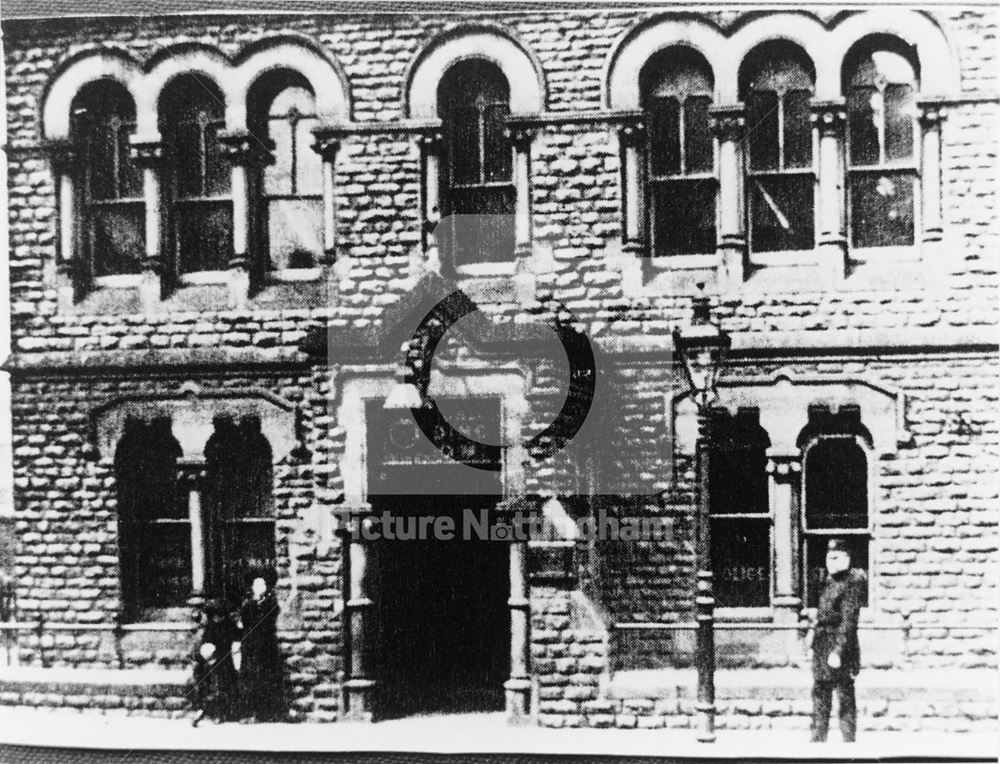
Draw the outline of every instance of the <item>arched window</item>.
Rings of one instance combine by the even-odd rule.
[[[444,131],[441,182],[442,216],[460,216],[444,226],[442,241],[455,265],[511,261],[513,257],[515,188],[512,176],[513,149],[505,130],[505,121],[510,111],[510,88],[505,76],[496,65],[481,59],[470,59],[456,64],[447,71],[439,85],[438,100]]]
[[[711,557],[717,603],[724,607],[768,607],[771,595],[771,531],[772,521],[769,501],[766,451],[771,442],[759,423],[759,411],[752,409],[740,409],[734,418],[723,412],[712,415],[712,452],[709,464],[709,487],[711,530]]]
[[[799,440],[805,442],[803,464],[804,492],[803,513],[804,534],[805,596],[807,607],[815,607],[825,572],[825,557],[828,540],[832,537],[847,537],[853,567],[868,571],[870,534],[869,507],[868,453],[863,444],[870,443],[871,436],[861,424],[859,411],[845,406],[837,415],[825,410],[810,411],[810,424]]]
[[[170,420],[162,417],[148,423],[131,417],[127,422],[116,452],[115,461],[119,519],[119,544],[123,601],[129,617],[141,617],[141,609],[183,606],[192,593],[192,534],[186,493],[178,482],[177,461],[181,455],[181,449],[171,432]]]
[[[315,266],[323,255],[322,210],[322,159],[312,148],[312,131],[318,123],[313,92],[309,84],[301,75],[286,70],[268,74],[255,84],[250,93],[250,128],[253,135],[264,136],[272,143],[273,162],[263,168],[260,180],[260,242],[264,261],[270,269],[306,268]]]
[[[709,118],[714,82],[709,64],[699,53],[687,47],[673,47],[658,53],[647,62],[640,74],[640,91],[648,125],[647,178],[647,195],[650,223],[650,250],[653,255],[694,254],[714,253],[716,249],[716,192],[714,149]]]
[[[160,131],[165,145],[166,193],[168,200],[171,247],[175,266],[179,273],[227,269],[232,253],[232,186],[230,166],[221,154],[219,136],[224,127],[225,102],[221,92],[213,83],[200,75],[178,77],[165,88],[159,103]]]
[[[799,47],[783,42],[775,42],[758,47],[747,56],[740,69],[740,94],[746,105],[746,131],[748,150],[747,192],[751,249],[758,252],[812,249],[815,241],[813,143],[810,115],[810,100],[814,91],[815,75],[812,63]]]
[[[847,136],[849,215],[852,246],[858,247],[901,246],[913,245],[915,238],[915,204],[918,175],[916,152],[917,122],[916,103],[917,73],[909,51],[893,38],[878,38],[868,41],[851,52],[845,61],[844,74],[848,116]]]
[[[273,490],[272,449],[261,431],[259,417],[244,417],[238,420],[220,416],[214,420],[215,431],[205,447],[206,470],[205,523],[208,546],[206,579],[209,591],[235,605],[245,593],[247,574],[251,571],[274,567],[275,560],[275,519]]]
[[[129,137],[135,130],[135,106],[131,96],[123,85],[111,80],[100,80],[84,86],[73,100],[71,111],[71,136],[80,158],[81,180],[79,189],[83,256],[94,276],[103,276],[141,272],[144,249],[144,238],[142,173],[129,156]]]

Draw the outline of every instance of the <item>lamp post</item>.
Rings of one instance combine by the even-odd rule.
[[[674,329],[674,345],[681,358],[693,400],[697,408],[699,429],[696,447],[696,466],[698,493],[696,512],[696,543],[697,587],[695,599],[697,624],[696,661],[698,685],[696,710],[698,714],[698,741],[714,743],[715,700],[714,599],[710,552],[710,505],[709,482],[712,435],[710,409],[717,396],[717,384],[725,353],[730,345],[730,336],[711,320],[709,297],[701,293],[694,299],[692,322],[686,329]]]

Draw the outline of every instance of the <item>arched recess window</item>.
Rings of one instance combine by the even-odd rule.
[[[870,543],[868,455],[865,445],[871,443],[871,436],[861,424],[858,410],[844,406],[838,414],[832,414],[826,409],[810,410],[810,424],[800,438],[804,445],[803,467],[804,559],[805,598],[807,607],[816,607],[825,572],[826,545],[831,537],[846,537],[854,567],[868,572]]]
[[[100,80],[84,86],[74,98],[71,109],[71,136],[80,158],[80,194],[82,252],[84,261],[89,264],[89,272],[96,276],[140,273],[144,251],[144,217],[142,172],[129,156],[129,136],[134,132],[136,116],[133,99],[124,86],[112,80]]]
[[[647,161],[647,200],[650,222],[650,251],[655,256],[679,254],[708,254],[716,251],[716,194],[714,147],[709,118],[714,82],[708,62],[697,51],[684,47],[675,47],[659,52],[646,63],[640,75],[640,90],[648,124]]]
[[[126,612],[130,618],[139,617],[143,609],[183,606],[192,593],[192,535],[186,493],[178,482],[177,462],[183,452],[172,434],[169,418],[157,418],[149,423],[131,417],[126,423],[115,457],[119,521],[119,541],[122,594]]]
[[[314,267],[323,255],[322,212],[322,158],[312,147],[312,130],[318,125],[313,90],[305,78],[294,72],[284,70],[270,73],[257,82],[250,91],[249,108],[252,134],[268,138],[274,162],[263,167],[259,181],[259,217],[261,228],[258,240],[266,268],[273,270]]]
[[[169,233],[174,267],[181,273],[226,269],[232,256],[232,186],[230,165],[221,154],[219,134],[224,128],[225,101],[221,92],[214,83],[197,74],[177,78],[165,88],[159,102],[160,128],[165,148],[166,192],[169,214]]]
[[[458,265],[512,261],[514,251],[515,186],[512,178],[513,149],[505,130],[505,121],[510,112],[510,89],[506,77],[495,64],[479,59],[471,59],[454,64],[439,83],[438,99],[444,134],[441,199],[443,216],[460,216],[445,223],[441,238],[452,263]]]
[[[772,520],[769,501],[766,451],[770,444],[767,434],[759,425],[759,412],[754,409],[740,409],[734,417],[724,411],[713,414],[712,431],[712,452],[709,464],[709,487],[711,530],[711,558],[717,604],[723,607],[766,607],[770,605],[771,591],[771,536]]]
[[[878,37],[856,47],[845,60],[844,77],[848,115],[847,137],[849,216],[852,245],[856,247],[909,246],[915,241],[915,212],[918,171],[916,148],[918,126],[916,106],[917,74],[911,51],[894,38]]]
[[[810,117],[810,101],[814,91],[815,75],[812,63],[801,49],[786,42],[774,42],[757,47],[745,58],[740,71],[740,93],[746,107],[746,131],[748,151],[747,193],[751,250],[759,252],[813,249],[815,238],[814,201],[813,135]]]
[[[261,431],[259,417],[244,417],[237,420],[226,416],[214,419],[215,430],[205,447],[206,471],[205,508],[207,587],[214,595],[237,604],[245,593],[247,573],[275,566],[275,519],[273,489],[272,449]]]

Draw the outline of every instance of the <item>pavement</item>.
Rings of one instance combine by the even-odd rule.
[[[621,730],[514,728],[505,725],[504,714],[475,714],[424,716],[375,723],[207,724],[193,728],[188,720],[100,714],[84,711],[0,708],[0,762],[112,761],[125,762],[154,761],[366,761],[501,761],[606,760],[669,761],[704,760],[782,761],[807,759],[829,761],[997,761],[1000,739],[997,734],[976,735],[929,732],[860,733],[856,744],[839,743],[834,730],[827,744],[808,743],[806,731],[718,731],[716,743],[699,743],[691,729]],[[169,756],[152,757],[152,752],[174,752]]]

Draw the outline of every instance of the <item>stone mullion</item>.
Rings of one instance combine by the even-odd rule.
[[[646,245],[646,237],[643,230],[643,202],[644,198],[643,167],[643,153],[645,146],[645,125],[639,121],[621,126],[619,133],[619,143],[621,148],[623,211],[623,247],[627,253],[637,256],[645,255]]]
[[[211,543],[206,531],[202,509],[202,496],[206,473],[204,461],[184,461],[179,464],[179,481],[182,487],[187,493],[187,503],[191,537],[191,561],[192,585],[191,604],[196,605],[202,602],[206,593],[208,562],[211,551]]]
[[[731,291],[739,289],[745,279],[747,246],[741,203],[742,174],[741,170],[740,147],[745,131],[744,109],[742,103],[710,108],[711,126],[719,145],[719,226],[718,249],[721,261],[720,282],[724,289]]]
[[[422,212],[424,236],[424,266],[427,271],[441,273],[440,243],[437,239],[437,227],[441,220],[440,186],[441,182],[441,153],[443,145],[443,134],[437,129],[418,134],[417,138],[422,157],[423,177],[422,190],[423,208]]]
[[[55,175],[58,200],[59,240],[59,257],[58,266],[60,299],[71,303],[77,294],[87,289],[92,271],[91,264],[85,261],[83,248],[78,248],[78,233],[82,213],[79,194],[82,184],[80,176],[80,158],[75,146],[69,140],[49,143],[48,147],[52,168]]]
[[[799,571],[801,567],[800,498],[801,455],[799,451],[786,452],[773,449],[768,449],[767,471],[769,478],[769,495],[773,521],[774,547],[774,594],[773,603],[776,620],[797,622],[802,601]]]
[[[341,143],[340,138],[317,134],[315,142],[312,147],[322,158],[323,180],[322,184],[323,206],[323,227],[324,265],[334,264],[336,258],[336,161],[340,148]]]
[[[515,278],[519,302],[525,305],[534,299],[535,284],[533,268],[532,220],[531,211],[531,150],[536,131],[533,127],[511,127],[507,132],[514,148],[515,222]]]
[[[144,256],[142,264],[142,280],[141,297],[147,311],[161,294],[161,276],[164,270],[161,253],[162,241],[161,219],[163,214],[161,185],[164,152],[161,142],[132,142],[130,149],[132,159],[142,169],[143,177],[144,223]]]
[[[844,229],[844,171],[843,152],[846,112],[844,99],[838,100],[813,102],[811,106],[811,119],[818,132],[819,154],[818,160],[819,194],[818,216],[820,231],[818,246],[822,262],[830,266],[834,280],[842,280],[847,274],[847,242]]]
[[[941,194],[942,190],[941,173],[941,133],[942,125],[947,113],[943,104],[935,101],[924,101],[919,104],[920,111],[919,120],[921,128],[921,159],[920,178],[922,198],[922,221],[923,243],[933,245],[942,240],[943,232]]]

